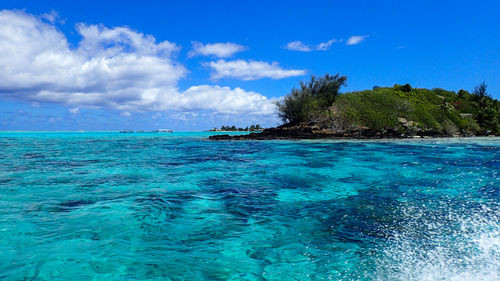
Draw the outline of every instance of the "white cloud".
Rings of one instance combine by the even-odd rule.
[[[70,113],[74,114],[78,114],[80,111],[78,107],[74,108],[69,109]]]
[[[58,17],[58,13],[56,11],[52,10],[48,13],[45,13],[41,15],[41,18],[46,20],[51,23],[55,23],[55,22]]]
[[[190,111],[199,110],[210,110],[219,113],[227,114],[250,113],[265,115],[269,115],[275,113],[275,106],[273,101],[258,93],[250,91],[246,91],[240,88],[231,89],[228,87],[203,85],[191,87],[184,92],[181,98],[183,104],[182,109]]]
[[[325,51],[329,49],[330,49],[331,45],[334,43],[340,42],[341,41],[336,39],[332,39],[326,42],[320,43],[316,48],[316,49],[321,51]]]
[[[311,46],[308,45],[300,41],[291,41],[293,42],[289,42],[284,48],[290,50],[295,51],[309,52],[312,50]]]
[[[170,114],[170,117],[177,120],[186,121],[192,120],[198,117],[199,115],[198,113],[194,112],[178,112]]]
[[[209,110],[253,114],[273,113],[274,107],[271,100],[257,93],[217,86],[193,86],[184,92],[178,91],[177,82],[189,72],[184,67],[175,61],[175,54],[179,47],[175,44],[167,41],[157,42],[153,36],[143,34],[125,27],[108,28],[103,26],[77,24],[77,31],[82,37],[76,48],[70,46],[65,36],[52,24],[24,12],[3,10],[0,14],[0,96],[22,100],[38,104],[44,102],[63,104],[74,109],[84,107],[108,108],[122,111],[125,116],[137,111],[194,110]]]
[[[221,58],[226,58],[231,56],[238,52],[245,51],[246,47],[231,42],[223,43],[203,44],[199,42],[193,41],[193,50],[189,52],[188,56],[190,57],[198,55],[211,56],[215,56]]]
[[[362,42],[369,37],[367,36],[363,36],[357,35],[359,36],[352,36],[347,40],[346,45],[354,45],[358,44]]]
[[[320,43],[317,45],[312,45],[306,44],[301,41],[293,41],[288,43],[285,47],[285,49],[293,51],[297,51],[308,52],[316,50],[319,51],[324,51],[329,50],[331,46],[335,43],[341,42],[343,40],[334,39],[328,40],[330,41]]]
[[[296,76],[306,75],[306,70],[282,69],[277,62],[270,63],[261,61],[255,61],[235,60],[231,61],[219,60],[204,64],[213,69],[211,76],[212,79],[217,79],[225,77],[230,77],[245,80],[254,80],[264,78],[278,79]]]

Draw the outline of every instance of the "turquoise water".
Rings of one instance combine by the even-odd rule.
[[[492,138],[395,141],[262,141],[212,142],[205,139],[208,133],[140,134],[98,133],[13,133],[0,133],[0,280],[496,280],[500,280],[500,140]]]

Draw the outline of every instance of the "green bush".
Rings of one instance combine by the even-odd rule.
[[[385,88],[381,88],[374,91],[366,90],[368,91],[354,92],[340,95],[335,103],[340,105],[345,114],[349,116],[354,124],[360,127],[368,127],[374,129],[388,129],[396,127],[398,123],[397,117],[400,117],[406,112],[411,110],[411,105],[396,95],[392,94],[390,89]]]

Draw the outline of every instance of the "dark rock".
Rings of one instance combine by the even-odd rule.
[[[278,127],[266,129],[259,133],[253,133],[242,135],[230,135],[226,134],[222,135],[214,135],[209,137],[210,140],[282,140],[286,139],[290,140],[311,139],[373,139],[396,138],[430,137],[446,137],[438,132],[430,131],[419,132],[416,134],[403,134],[396,130],[376,130],[368,128],[362,128],[354,130],[349,130],[335,131],[324,129],[320,129],[316,126],[306,125],[296,125],[286,124]]]

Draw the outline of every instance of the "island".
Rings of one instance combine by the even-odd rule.
[[[409,84],[401,85],[396,84],[391,87],[383,87],[375,86],[369,90],[340,93],[341,87],[346,85],[347,77],[327,74],[320,77],[312,76],[309,81],[302,82],[287,95],[276,102],[278,114],[284,125],[244,135],[230,135],[226,134],[210,136],[209,140],[261,140],[284,139],[339,139],[344,138],[367,139],[396,138],[464,137],[479,136],[500,136],[500,102],[487,93],[487,86],[485,82],[480,84],[471,92],[462,89],[456,92],[438,88],[429,89],[413,87]]]
[[[252,132],[261,131],[263,128],[258,124],[255,125],[251,125],[244,128],[240,127],[232,126],[226,126],[224,125],[219,128],[214,128],[208,131],[223,132],[247,132]]]

